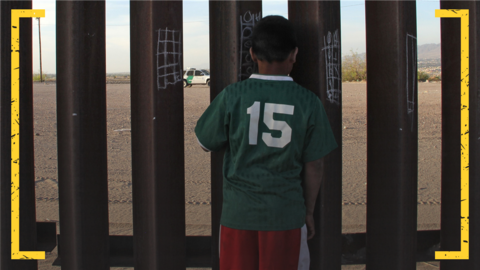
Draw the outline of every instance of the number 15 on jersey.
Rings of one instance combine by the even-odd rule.
[[[272,137],[271,133],[264,132],[262,135],[262,139],[268,147],[284,148],[291,140],[292,128],[284,121],[273,120],[273,114],[276,113],[282,114],[293,115],[294,111],[294,106],[290,105],[270,103],[265,103],[263,121],[270,130],[276,130],[281,131],[282,135],[279,137]],[[261,104],[259,101],[255,101],[251,107],[247,108],[247,112],[250,116],[249,135],[249,145],[257,145],[258,131],[260,115],[260,108]]]

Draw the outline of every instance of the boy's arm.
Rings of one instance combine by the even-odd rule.
[[[195,128],[195,133],[199,144],[203,150],[207,152],[219,151],[224,148],[225,148],[228,143],[228,126],[226,104],[225,89],[219,93],[205,111],[199,119]]]
[[[323,157],[314,161],[309,162],[305,163],[304,168],[304,193],[306,208],[306,222],[308,233],[307,237],[309,241],[313,237],[315,233],[315,229],[314,224],[313,215],[315,204],[319,191],[322,179],[323,173],[323,166],[324,168]]]

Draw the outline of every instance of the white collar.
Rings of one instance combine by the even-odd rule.
[[[259,79],[263,80],[280,81],[293,81],[293,78],[289,77],[290,76],[278,75],[270,75],[256,74],[252,74],[250,77],[250,79]]]

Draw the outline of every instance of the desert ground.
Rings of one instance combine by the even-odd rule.
[[[130,84],[107,84],[107,120],[110,235],[132,235],[132,196],[131,158],[130,107]],[[343,83],[343,91],[343,221],[342,233],[366,232],[366,83]],[[440,105],[441,91],[441,83],[418,83],[419,134],[418,211],[418,230],[440,229],[440,199],[441,109]],[[185,127],[185,181],[186,235],[210,235],[210,154],[203,152],[197,144],[193,131],[197,120],[209,104],[209,88],[203,85],[184,89]],[[37,221],[56,221],[59,233],[56,139],[56,83],[34,83],[35,150],[37,213]],[[57,248],[47,255],[46,261],[39,261],[39,270],[61,269],[51,265],[57,254]],[[417,264],[417,269],[427,270],[439,268],[439,262],[422,262]],[[353,265],[341,267],[349,270],[364,269],[364,265]],[[117,270],[134,268],[110,268]]]

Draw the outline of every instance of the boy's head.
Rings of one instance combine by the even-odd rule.
[[[266,16],[259,21],[254,27],[252,37],[252,50],[258,60],[263,61],[267,61],[268,63],[285,61],[289,56],[297,47],[297,42],[293,26],[287,19],[281,16]]]

